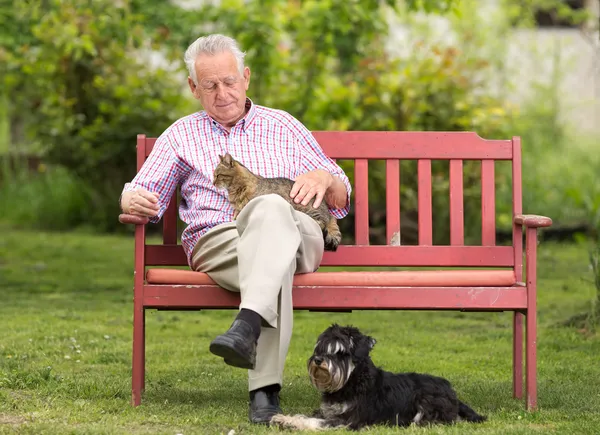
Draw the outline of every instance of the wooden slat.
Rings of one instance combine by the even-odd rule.
[[[512,141],[513,147],[512,176],[512,186],[513,196],[512,200],[513,224],[513,237],[514,267],[516,282],[523,282],[523,232],[521,227],[517,226],[514,221],[514,217],[522,213],[522,205],[521,142],[520,137],[513,137]],[[515,312],[513,317],[513,389],[515,397],[522,398],[523,388],[523,332],[524,314],[520,312]]]
[[[514,221],[515,216],[522,214],[522,178],[521,141],[520,137],[513,137],[513,150],[512,173],[512,186],[513,196],[512,200],[513,216],[513,239],[512,244],[514,248],[514,255],[515,273],[517,281],[523,281],[523,231]]]
[[[498,311],[503,310],[525,309],[527,302],[526,288],[520,286],[508,287],[468,287],[462,288],[438,287],[309,287],[294,287],[293,296],[295,310],[317,309],[356,309],[379,310],[409,309],[484,310]],[[227,291],[217,286],[183,286],[147,285],[144,289],[144,305],[148,308],[174,308],[178,307],[216,309],[233,309],[238,308],[240,301],[239,293]]]
[[[328,156],[338,159],[417,159],[421,158],[446,160],[451,159],[476,160],[487,159],[510,160],[512,156],[512,142],[508,140],[485,140],[473,132],[397,132],[375,131],[316,131],[312,133]],[[147,143],[146,151],[148,156],[156,139],[151,138]]]
[[[144,163],[146,158],[150,154],[153,145],[156,139],[152,138],[148,139],[145,134],[137,134],[136,151],[136,163],[137,171],[139,172]]]
[[[431,160],[425,159],[418,160],[418,231],[419,245],[432,245],[432,190],[431,167]]]
[[[463,189],[463,164],[462,160],[450,160],[450,185],[449,189],[450,201],[450,244],[455,246],[458,245],[464,245],[464,212]]]
[[[495,203],[495,169],[493,160],[483,160],[481,163],[481,181],[482,185],[481,192],[481,204],[482,208],[481,212],[482,216],[482,245],[487,246],[493,246],[496,244]]]
[[[164,214],[162,219],[163,225],[163,244],[177,244],[177,193],[175,193],[171,199],[168,207]]]
[[[383,267],[392,266],[418,267],[423,266],[456,267],[510,267],[514,265],[514,255],[512,247],[507,246],[351,246],[342,245],[338,248],[337,252],[325,252],[321,266],[379,266]],[[187,266],[187,259],[181,245],[147,245],[145,250],[146,258],[146,265],[161,266]]]
[[[386,238],[388,245],[394,237],[398,237],[398,245],[400,241],[400,230],[401,226],[400,219],[400,162],[397,160],[387,160],[386,163]]]
[[[369,216],[368,197],[369,193],[368,182],[368,160],[364,159],[359,159],[355,161],[354,185],[355,197],[354,205],[355,209],[355,243],[358,245],[369,245]]]

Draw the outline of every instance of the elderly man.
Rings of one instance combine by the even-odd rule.
[[[250,398],[249,417],[254,423],[268,423],[273,415],[280,412],[279,399],[285,360],[291,338],[293,317],[292,284],[294,274],[313,272],[319,267],[324,248],[323,236],[318,224],[305,214],[295,211],[281,196],[267,195],[251,200],[235,220],[225,191],[214,188],[211,176],[221,154],[229,153],[252,171],[266,177],[284,177],[296,180],[290,194],[296,203],[306,204],[315,197],[315,208],[324,200],[335,217],[342,218],[348,214],[351,187],[345,174],[323,151],[309,131],[294,117],[283,111],[256,105],[246,95],[250,80],[250,69],[244,65],[244,54],[233,39],[217,34],[199,38],[189,46],[185,54],[190,90],[205,110],[178,119],[159,137],[151,154],[135,178],[125,185],[120,201],[123,212],[146,217],[154,223],[160,220],[177,185],[181,186],[182,201],[179,209],[180,217],[187,225],[182,235],[182,244],[192,269],[206,273],[224,289],[241,293],[240,309],[229,329],[210,343],[210,351],[232,366],[248,369]]]

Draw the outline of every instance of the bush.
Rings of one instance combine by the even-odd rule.
[[[0,208],[2,212],[2,220],[18,227],[33,228],[47,230],[69,230],[89,220],[92,214],[90,203],[92,196],[92,192],[81,179],[75,176],[64,167],[48,167],[41,163],[35,171],[31,171],[26,160],[21,158],[12,158],[4,157],[2,161],[2,166],[0,174]]]
[[[22,42],[17,39],[2,53],[6,59],[4,81],[11,99],[10,114],[19,116],[29,134],[29,152],[39,153],[49,165],[61,166],[51,175],[65,181],[71,176],[94,189],[93,202],[87,203],[87,208],[97,208],[90,216],[94,225],[103,230],[117,227],[118,197],[124,183],[135,174],[135,138],[138,133],[158,135],[176,119],[191,108],[183,93],[184,77],[174,80],[171,68],[155,66],[148,54],[147,33],[139,23],[140,17],[128,11],[128,1],[119,6],[110,0],[86,1],[80,0],[54,1],[33,1],[26,5],[16,4],[14,19],[19,21],[24,32]],[[75,212],[73,220],[82,217]]]

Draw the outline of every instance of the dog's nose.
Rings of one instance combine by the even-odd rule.
[[[316,365],[320,365],[323,361],[323,358],[319,357],[320,356],[315,356],[313,359],[313,360]]]

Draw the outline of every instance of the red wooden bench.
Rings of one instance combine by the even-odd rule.
[[[551,226],[551,218],[522,214],[521,145],[519,136],[509,140],[485,140],[470,132],[315,132],[314,136],[328,155],[336,160],[355,160],[353,202],[355,213],[355,246],[340,246],[336,253],[325,252],[322,266],[375,266],[398,267],[434,266],[442,270],[317,272],[295,277],[293,293],[294,307],[298,310],[403,310],[410,309],[480,311],[513,311],[513,396],[523,398],[523,317],[526,316],[526,409],[536,409],[536,264],[537,228]],[[137,224],[135,230],[134,324],[133,343],[132,400],[134,406],[140,405],[144,386],[145,354],[145,309],[236,309],[240,297],[217,286],[206,274],[173,268],[146,268],[150,266],[187,266],[186,258],[177,236],[177,199],[171,201],[163,219],[163,244],[147,245],[145,227],[135,216],[120,215],[120,222]],[[418,160],[418,246],[369,245],[368,164],[370,159],[386,160],[386,234],[389,242],[400,229],[400,160]],[[481,193],[482,244],[477,246],[464,245],[463,164],[465,160],[481,160]],[[432,160],[449,160],[450,245],[442,246],[432,244]],[[495,161],[512,161],[512,183],[513,237],[511,246],[496,245],[495,206]],[[140,134],[137,139],[137,165],[138,171],[152,150],[155,139]],[[526,234],[526,281],[523,276],[523,227]]]

